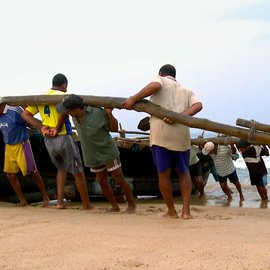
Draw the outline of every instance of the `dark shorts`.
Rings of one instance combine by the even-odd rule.
[[[254,186],[266,186],[267,184],[267,175],[264,175],[264,176],[260,178],[254,179],[251,180],[251,185]]]
[[[163,147],[153,145],[151,148],[152,153],[153,161],[159,173],[162,173],[169,168],[175,168],[181,173],[186,173],[189,169],[189,162],[190,150],[184,151],[175,151],[169,150]]]
[[[58,170],[63,170],[68,172],[72,174],[72,175],[76,175],[84,171],[80,154],[79,149],[77,145],[71,135],[59,135],[55,137],[44,137],[44,141],[52,162]]]
[[[189,172],[191,177],[202,176],[202,169],[200,161],[198,161],[198,162],[190,166],[189,167]]]
[[[238,174],[237,176],[236,169],[232,174],[225,176],[218,176],[219,178],[219,182],[222,183],[227,182],[227,180],[228,178],[231,183],[235,183],[235,182],[239,181]]]

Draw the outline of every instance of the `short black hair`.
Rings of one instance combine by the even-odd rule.
[[[251,145],[250,142],[246,141],[247,140],[240,139],[238,143],[235,145],[239,148],[245,148],[250,146]]]
[[[52,83],[53,86],[59,87],[66,83],[67,84],[68,84],[68,80],[67,80],[66,76],[60,73],[56,74],[53,78]]]
[[[62,100],[61,102],[56,105],[56,108],[59,113],[65,113],[74,110],[78,108],[81,109],[84,107],[83,98],[78,95],[74,94],[69,94],[71,95],[66,95]]]
[[[165,64],[167,65],[162,66],[159,71],[159,74],[161,74],[165,76],[171,76],[175,78],[176,76],[176,71],[175,67],[169,64]]]

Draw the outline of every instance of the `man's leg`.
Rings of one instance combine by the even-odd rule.
[[[66,181],[66,171],[60,170],[58,170],[57,173],[57,204],[56,208],[59,209],[64,209],[64,189]]]
[[[267,190],[264,186],[256,185],[257,189],[258,192],[262,200],[268,200]]]
[[[81,172],[74,176],[75,178],[75,180],[76,186],[80,195],[82,202],[82,210],[91,210],[95,208],[95,207],[90,204],[90,202],[89,198],[87,185],[84,172]]]
[[[233,183],[236,187],[239,193],[240,199],[242,201],[244,201],[244,197],[242,191],[241,185],[239,181],[240,180],[237,181]]]
[[[22,192],[20,184],[18,178],[16,174],[7,173],[7,177],[11,185],[19,200],[20,201],[19,206],[23,206],[22,207],[29,205],[28,204]]]
[[[228,196],[227,199],[229,201],[233,200],[232,199],[232,196],[229,188],[227,184],[227,182],[220,182],[219,180],[220,186],[221,188],[224,193]]]
[[[182,173],[178,172],[179,178],[179,182],[182,199],[183,203],[182,216],[183,219],[188,219],[192,217],[190,213],[190,201],[192,189],[192,185],[190,177],[188,170],[186,173]]]
[[[116,181],[120,186],[122,190],[126,197],[128,204],[128,206],[126,210],[127,213],[134,213],[135,211],[136,205],[134,200],[132,191],[130,186],[125,179],[121,168],[117,168],[116,170],[111,171],[111,174]]]
[[[96,175],[101,188],[103,193],[107,200],[111,203],[112,207],[111,211],[114,212],[119,212],[120,210],[118,203],[117,203],[113,192],[111,187],[108,182],[108,174],[106,170],[105,169],[99,172],[95,172]]]
[[[178,216],[174,205],[172,193],[172,188],[170,180],[171,169],[169,168],[162,173],[158,173],[159,183],[159,188],[165,202],[168,208],[168,212],[163,216],[167,217],[170,217],[177,218]]]
[[[191,181],[200,194],[199,193],[199,198],[201,198],[205,196],[204,190],[204,186],[203,179],[201,175],[199,175],[191,177]]]
[[[48,207],[49,205],[49,199],[44,183],[42,178],[38,171],[34,172],[33,171],[30,175],[31,177],[34,181],[38,187],[41,192],[43,200],[43,205],[44,207]]]

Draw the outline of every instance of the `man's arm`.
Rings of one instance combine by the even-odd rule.
[[[157,82],[152,82],[147,85],[141,90],[133,96],[129,97],[128,99],[124,101],[123,106],[123,108],[127,109],[131,109],[132,106],[138,101],[146,97],[150,96],[155,93],[159,90],[161,89],[161,84]]]
[[[41,121],[33,117],[32,113],[26,110],[24,110],[21,115],[22,119],[29,125],[34,128],[40,131],[44,137],[50,135],[50,128],[48,126],[44,126]]]
[[[41,129],[43,126],[40,120],[39,120],[35,118],[34,117],[29,111],[25,110],[24,110],[21,115],[22,118],[27,124],[36,129],[41,130]]]
[[[195,103],[191,106],[182,112],[182,114],[190,116],[196,115],[195,114],[202,110],[203,106],[201,102],[196,102],[198,103]]]
[[[202,106],[203,107],[201,102],[196,102],[198,103],[195,103],[191,106],[182,112],[183,115],[192,116],[196,114],[197,113],[202,110]],[[174,123],[170,118],[166,117],[164,117],[163,120],[165,123],[170,124],[174,124]]]
[[[113,108],[106,108],[104,109],[107,114],[109,122],[109,130],[113,132],[117,132],[118,130],[118,120],[113,116],[112,112]]]
[[[48,134],[49,136],[54,137],[58,135],[58,134],[61,130],[65,122],[67,116],[68,117],[70,116],[67,114],[62,113],[64,114],[59,114],[58,119],[57,126],[55,128],[51,128],[50,130],[50,134]]]

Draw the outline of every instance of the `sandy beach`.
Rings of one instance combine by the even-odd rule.
[[[0,202],[0,269],[6,270],[59,269],[97,269],[101,270],[122,269],[252,269],[270,269],[269,246],[270,248],[269,209],[260,207],[258,202],[258,207],[237,207],[221,204],[215,206],[201,203],[193,195],[191,210],[194,218],[189,220],[163,218],[166,209],[161,199],[139,200],[136,214],[113,213],[92,213],[78,210],[79,204],[70,203],[65,210],[46,209],[38,205],[22,208],[15,207],[12,203]],[[97,206],[105,210],[109,207],[107,202],[94,202]],[[177,210],[181,209],[181,200],[176,197]],[[121,204],[121,210],[125,211],[125,204]]]

